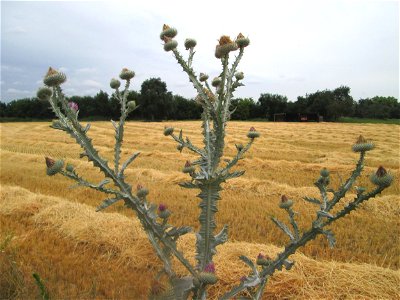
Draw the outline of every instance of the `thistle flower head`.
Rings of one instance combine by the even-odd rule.
[[[265,257],[265,255],[264,254],[260,252],[257,257],[259,259],[264,259]]]
[[[66,80],[66,75],[63,73],[59,72],[56,70],[50,67],[49,67],[48,71],[45,76],[43,81],[45,85],[49,86],[50,87],[58,86],[65,82]]]
[[[247,277],[246,276],[242,276],[240,279],[241,282],[245,282],[247,279]]]
[[[123,68],[120,73],[119,77],[123,80],[128,80],[132,79],[135,75],[135,72],[130,70],[127,68]]]
[[[352,146],[352,150],[355,152],[364,152],[372,150],[374,148],[374,144],[373,143],[368,141],[361,135],[360,135],[357,140],[355,144]]]
[[[259,131],[258,133],[254,127],[251,127],[249,130],[249,131],[247,135],[248,138],[253,139],[258,138],[260,136]]]
[[[134,111],[137,107],[136,103],[133,99],[131,102],[130,100],[127,104],[128,113],[129,112],[130,112]]]
[[[207,74],[201,73],[200,72],[199,79],[202,83],[203,82],[206,81],[209,77]]]
[[[46,172],[48,176],[52,176],[60,172],[62,169],[64,165],[64,164],[63,160],[58,160],[56,161],[48,157],[45,157],[45,160],[47,168]]]
[[[172,39],[173,38],[164,37],[164,50],[167,52],[174,50],[178,46],[178,42],[177,41]]]
[[[68,102],[68,107],[75,112],[77,112],[79,109],[78,104],[72,101],[70,102]]]
[[[325,178],[326,178],[327,176],[328,178],[330,173],[328,169],[324,167],[320,172],[320,175]]]
[[[289,199],[288,199],[286,195],[282,195],[281,198],[281,200],[279,204],[279,207],[283,209],[287,209],[291,207],[293,205],[293,201]]]
[[[212,262],[208,264],[204,267],[204,272],[211,273],[215,273],[215,264]]]
[[[250,44],[250,40],[248,38],[244,37],[242,33],[239,33],[239,34],[236,39],[235,41],[239,48],[243,48],[246,47]]]
[[[225,36],[225,35],[219,39],[218,44],[216,47],[215,54],[216,58],[221,58],[228,54],[229,52],[234,51],[238,49],[238,47],[235,42],[232,41],[229,36]]]
[[[187,38],[184,43],[184,45],[186,49],[186,50],[191,49],[195,47],[197,43],[195,39],[189,38]]]
[[[192,165],[190,161],[186,161],[186,162],[182,171],[184,172],[182,173],[193,173],[195,171],[195,167]]]
[[[177,30],[175,28],[171,28],[171,27],[165,24],[164,23],[161,34],[160,35],[160,39],[163,40],[164,40],[165,37],[173,39],[177,34]]]
[[[159,204],[158,211],[158,215],[161,219],[165,219],[169,218],[169,217],[171,214],[172,213],[168,210],[166,205],[164,204]]]
[[[378,186],[385,187],[389,187],[393,180],[393,175],[392,175],[388,172],[386,170],[383,166],[379,166],[379,167],[375,173],[370,176],[370,179],[372,183]]]
[[[220,77],[215,77],[212,81],[211,83],[213,87],[218,87],[222,81],[222,78]]]
[[[120,87],[121,83],[118,79],[112,78],[110,82],[110,87],[113,89],[118,89]]]
[[[42,87],[38,89],[37,93],[37,97],[41,100],[45,101],[49,100],[49,99],[52,95],[52,90],[50,88],[46,87]]]
[[[161,212],[165,211],[167,208],[168,207],[164,204],[159,204],[158,210]]]
[[[164,130],[164,135],[167,136],[172,135],[174,130],[174,128],[172,127],[165,127]]]
[[[238,81],[244,79],[244,73],[242,72],[236,72],[235,75],[236,80]]]

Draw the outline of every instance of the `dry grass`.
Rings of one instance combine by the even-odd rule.
[[[131,283],[139,278],[126,276],[137,268],[144,277],[149,278],[157,264],[131,213],[118,204],[107,211],[119,214],[96,214],[93,208],[105,197],[100,192],[84,189],[67,189],[72,183],[61,176],[45,177],[44,155],[61,158],[76,165],[79,172],[95,182],[102,180],[101,174],[88,163],[79,159],[80,148],[65,134],[48,128],[49,123],[1,123],[1,198],[15,200],[0,208],[0,231],[3,236],[12,231],[19,237],[15,239],[26,279],[26,287],[30,287],[29,271],[36,271],[47,280],[54,292],[67,298],[96,296],[106,298],[126,298],[129,292],[139,296],[147,287],[140,289]],[[230,237],[238,251],[229,252],[228,246],[221,247],[225,267],[235,267],[235,272],[221,272],[229,284],[241,270],[236,256],[241,251],[257,254],[260,249],[278,249],[274,245],[283,245],[287,240],[273,225],[267,216],[274,215],[282,219],[287,218],[277,206],[280,195],[285,194],[296,200],[295,210],[300,213],[299,224],[307,227],[316,208],[301,200],[301,196],[318,196],[312,184],[323,166],[331,170],[333,186],[338,186],[339,178],[348,176],[358,156],[349,149],[360,133],[374,141],[378,147],[367,157],[365,173],[359,184],[371,187],[367,176],[382,163],[399,179],[399,127],[395,125],[371,124],[303,124],[231,122],[228,128],[226,158],[236,153],[234,143],[246,142],[245,136],[250,125],[254,125],[262,135],[238,167],[247,171],[244,177],[226,183],[217,217],[219,227],[226,223],[230,225]],[[327,286],[330,291],[326,298],[348,297],[353,298],[399,298],[396,288],[387,294],[381,289],[388,289],[366,273],[372,268],[378,278],[388,276],[400,267],[400,217],[399,184],[394,184],[380,197],[365,204],[357,211],[332,228],[337,236],[337,247],[331,251],[324,239],[319,239],[302,249],[303,254],[296,257],[298,263],[296,271],[279,273],[269,290],[269,297],[310,298],[323,297],[322,287]],[[123,153],[125,157],[136,150],[142,153],[126,173],[133,186],[140,183],[150,188],[150,199],[158,203],[166,203],[174,213],[171,218],[172,224],[197,226],[197,201],[195,191],[181,189],[177,183],[188,178],[180,171],[186,160],[194,158],[185,150],[181,155],[176,151],[174,142],[161,134],[165,125],[182,128],[195,144],[201,145],[198,122],[146,123],[131,122],[127,124]],[[95,122],[89,133],[102,154],[112,161],[113,137],[112,126],[107,122]],[[25,189],[9,189],[7,185],[18,186],[33,192],[27,198]],[[322,271],[329,267],[336,270],[324,275]],[[79,264],[86,267],[76,274],[70,270],[82,269]],[[43,250],[31,253],[35,246]],[[61,267],[70,275],[60,274]],[[151,263],[146,262],[143,257],[151,257]],[[330,283],[329,278],[335,277],[336,283]],[[299,283],[301,287],[293,289],[294,283]],[[74,285],[79,286],[80,296],[75,289]],[[120,234],[115,228],[125,228]],[[80,208],[80,214],[71,213]],[[374,294],[374,288],[383,295]],[[323,283],[318,284],[320,276]]]
[[[24,283],[18,291],[19,298],[24,298],[35,290],[29,275],[34,271],[39,273],[45,279],[46,285],[54,298],[101,298],[144,299],[153,275],[160,265],[137,221],[117,213],[95,213],[91,206],[71,202],[30,192],[22,188],[3,185],[0,206],[1,225],[14,231],[15,236],[12,243],[16,250],[17,270],[24,275]],[[267,299],[378,299],[394,299],[399,297],[400,272],[367,264],[340,263],[333,261],[320,261],[309,258],[302,254],[297,254],[293,257],[296,262],[294,270],[279,272],[272,279],[266,294]],[[244,242],[229,242],[220,247],[215,260],[220,281],[210,292],[212,300],[222,294],[228,287],[238,283],[238,279],[249,270],[237,258],[241,253],[253,258],[262,251],[272,256],[281,250],[277,246]],[[184,252],[190,254],[194,253],[195,235],[191,234],[184,237],[179,245]],[[5,274],[10,267],[4,263],[0,274]],[[183,273],[183,269],[178,266],[178,270]],[[7,291],[5,286],[2,293]]]

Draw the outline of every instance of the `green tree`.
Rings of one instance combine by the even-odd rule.
[[[252,113],[255,109],[255,104],[252,98],[238,98],[232,100],[232,108],[234,111],[231,117],[234,120],[247,120],[251,118],[252,117]]]
[[[260,111],[262,117],[266,117],[268,119],[272,121],[274,118],[274,114],[277,113],[282,113],[286,111],[287,104],[287,100],[288,100],[286,96],[275,94],[263,93],[265,94],[261,94],[260,98],[258,99],[258,103]]]
[[[151,121],[164,119],[173,118],[173,97],[171,92],[168,92],[167,88],[166,83],[159,78],[151,78],[144,81],[141,86],[140,98],[139,102],[140,106],[140,112],[143,118]]]

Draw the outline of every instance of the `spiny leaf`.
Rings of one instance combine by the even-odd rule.
[[[283,264],[287,270],[289,270],[294,266],[294,262],[290,260],[286,260],[288,259],[284,260]]]
[[[91,126],[89,122],[83,130],[84,133],[86,134],[90,128]]]
[[[121,177],[126,168],[128,167],[130,163],[131,163],[139,156],[140,152],[136,152],[132,154],[123,164],[119,173],[119,177]]]
[[[120,200],[122,199],[120,198],[109,198],[105,200],[104,200],[101,205],[96,208],[96,210],[97,212],[102,210],[110,206]]]
[[[308,197],[307,196],[303,198],[305,200],[311,203],[321,205],[321,201],[317,200],[319,199]]]
[[[172,236],[178,236],[178,237],[188,233],[192,231],[192,228],[189,226],[183,226],[181,227],[174,227],[167,232],[167,235]]]
[[[183,182],[179,183],[179,187],[180,185],[181,187],[191,189],[198,188],[198,185],[195,184],[191,182]]]
[[[239,256],[240,261],[241,260],[247,265],[251,268],[254,274],[258,274],[257,268],[256,267],[254,263],[251,259],[244,255],[240,255],[242,256]]]
[[[228,239],[228,225],[224,225],[222,230],[215,236],[215,240],[216,244],[217,245],[225,243]]]
[[[330,230],[325,230],[321,232],[327,237],[327,238],[330,248],[334,248],[335,244],[336,244],[336,240],[334,235],[332,231]]]
[[[105,179],[98,184],[98,187],[101,188],[105,186],[106,184],[110,183],[110,179],[107,178]]]
[[[246,172],[244,171],[234,171],[234,172],[226,174],[224,177],[225,180],[228,179],[236,178],[241,176]]]
[[[286,234],[289,236],[292,241],[295,240],[295,239],[292,233],[288,227],[283,223],[279,221],[279,220],[274,217],[271,218],[274,223]]]
[[[330,213],[323,211],[318,211],[317,214],[318,216],[330,218],[334,218]]]

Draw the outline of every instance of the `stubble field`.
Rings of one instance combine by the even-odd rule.
[[[315,215],[316,207],[302,200],[302,196],[318,196],[318,190],[312,186],[321,168],[326,167],[331,171],[331,186],[335,188],[348,177],[358,158],[357,154],[351,152],[351,146],[360,134],[376,143],[376,149],[367,155],[365,171],[357,185],[372,187],[367,177],[381,165],[395,174],[395,183],[380,196],[362,205],[358,210],[331,227],[337,238],[337,246],[331,251],[325,238],[320,238],[301,249],[301,253],[294,255],[296,264],[293,270],[280,272],[271,281],[265,296],[274,299],[400,299],[400,241],[399,152],[400,148],[399,126],[379,124],[293,123],[231,122],[227,130],[225,157],[233,157],[236,143],[246,143],[246,134],[250,126],[255,126],[262,135],[237,168],[246,170],[246,174],[225,184],[217,216],[217,227],[229,224],[230,242],[220,247],[216,260],[217,273],[221,279],[211,292],[213,298],[221,294],[226,287],[237,283],[247,268],[236,258],[242,253],[253,258],[261,251],[272,256],[288,241],[269,219],[273,215],[284,221],[288,217],[277,205],[282,194],[294,200],[300,226],[306,230]],[[95,207],[105,198],[101,193],[83,188],[68,188],[74,183],[61,176],[49,177],[45,175],[45,156],[60,158],[76,166],[78,173],[96,183],[102,180],[102,175],[83,159],[79,159],[80,149],[67,134],[49,128],[49,123],[1,123],[0,268],[0,297],[35,298],[39,294],[30,274],[37,272],[43,278],[53,298],[72,299],[145,299],[153,275],[160,265],[132,213],[118,204],[101,213],[95,213]],[[195,159],[187,150],[179,153],[173,140],[163,135],[163,128],[167,125],[184,131],[194,144],[201,145],[200,122],[179,122],[157,123],[130,122],[126,125],[123,158],[136,151],[142,153],[126,172],[128,182],[135,186],[140,183],[150,189],[149,199],[156,203],[165,203],[173,213],[170,219],[171,224],[197,226],[198,202],[195,191],[181,188],[176,184],[188,178],[181,171],[186,160]],[[89,134],[102,155],[112,161],[114,134],[111,124],[107,122],[93,122]],[[193,256],[194,236],[188,235],[180,246]],[[355,194],[349,194],[345,199],[350,200]]]

